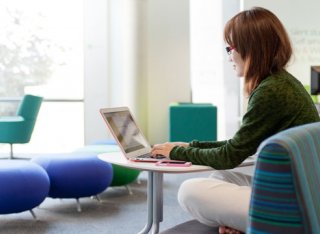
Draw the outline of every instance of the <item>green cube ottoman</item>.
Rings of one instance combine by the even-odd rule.
[[[211,104],[201,103],[176,103],[169,106],[169,138],[170,142],[177,141],[189,142],[193,140],[206,141],[217,141],[217,107]]]

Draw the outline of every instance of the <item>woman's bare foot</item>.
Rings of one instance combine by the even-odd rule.
[[[229,227],[221,226],[219,228],[219,234],[243,234],[243,232],[237,230]]]

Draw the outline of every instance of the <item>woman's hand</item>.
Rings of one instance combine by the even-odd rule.
[[[188,147],[189,145],[189,143],[183,142],[165,142],[167,143],[159,144],[154,145],[151,151],[151,154],[154,156],[159,154],[164,156],[168,158],[169,158],[170,153],[172,149],[176,146]]]

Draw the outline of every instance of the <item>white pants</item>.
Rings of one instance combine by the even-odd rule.
[[[187,180],[180,186],[178,194],[178,200],[182,208],[187,211],[196,219],[200,222],[209,226],[226,226],[245,232],[247,222],[251,190],[251,176],[242,174],[243,173],[228,171],[216,171],[210,178],[196,178]]]

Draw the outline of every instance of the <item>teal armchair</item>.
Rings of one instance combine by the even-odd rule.
[[[13,144],[21,144],[30,142],[31,137],[36,121],[40,108],[43,98],[41,97],[30,95],[25,95],[18,108],[17,112],[15,116],[0,117],[0,143],[6,143],[10,144],[10,158],[13,159]]]

